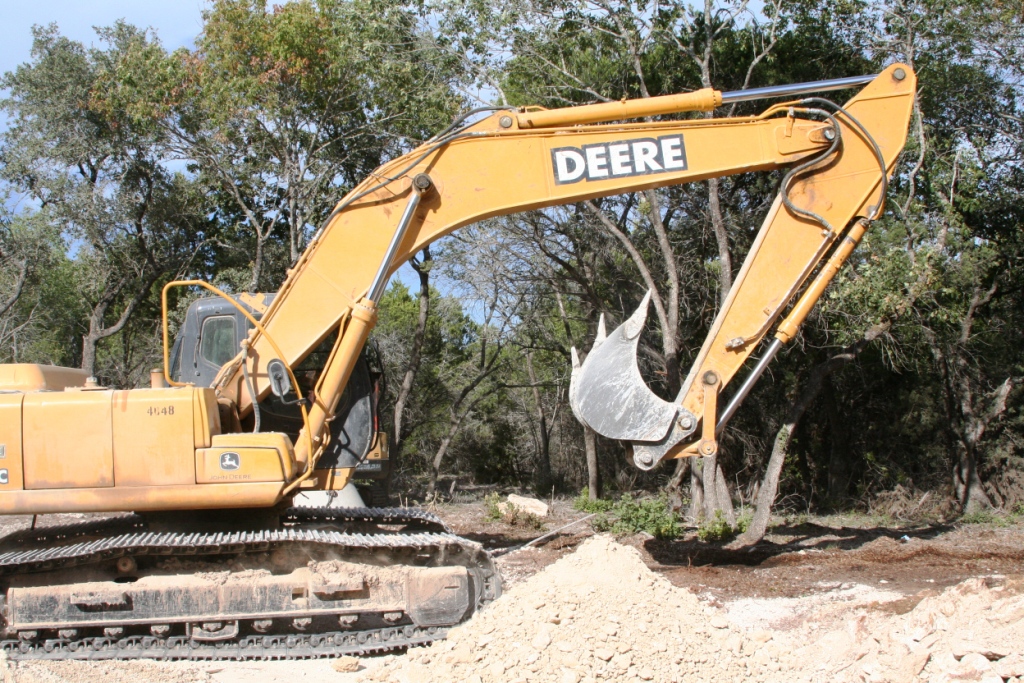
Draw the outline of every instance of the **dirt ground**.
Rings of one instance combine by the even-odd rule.
[[[773,633],[777,647],[791,637],[790,649],[812,635],[850,632],[850,623],[877,624],[876,651],[847,649],[861,656],[856,667],[844,661],[824,678],[807,675],[806,680],[838,680],[855,671],[861,680],[892,680],[891,671],[900,671],[899,680],[996,680],[990,669],[965,670],[963,646],[936,641],[935,650],[917,672],[905,676],[906,662],[922,656],[916,640],[900,646],[902,669],[885,658],[894,648],[887,636],[935,614],[951,622],[950,631],[958,631],[958,613],[968,614],[968,603],[983,611],[995,599],[1019,593],[1024,579],[1024,525],[884,526],[853,518],[820,518],[780,524],[755,548],[736,551],[697,541],[693,534],[668,542],[641,536],[618,538],[618,543],[637,550],[639,559],[668,590],[685,589],[668,595],[686,608],[679,619],[727,619],[728,630],[693,630],[713,648],[728,645],[726,636],[760,640]],[[362,659],[359,673],[338,673],[329,661],[249,663],[25,663],[7,666],[5,681],[101,681],[108,683],[150,680],[235,682],[262,681],[353,681],[376,676],[383,680],[435,680],[408,673],[430,655],[414,653]],[[545,569],[576,552],[595,533],[585,521],[526,549],[521,545],[584,516],[564,501],[556,501],[542,529],[487,520],[485,506],[479,503],[441,506],[435,511],[460,534],[483,544],[497,555],[508,596],[520,595],[543,577]],[[702,671],[703,662],[673,658],[670,642],[663,657],[676,668],[658,669],[659,653],[649,660],[636,648],[636,662],[649,662],[648,668],[622,669],[621,679],[651,680],[641,675],[649,670],[653,680],[685,680],[685,670]],[[589,675],[619,681],[612,664],[578,662],[579,670],[561,666],[553,679],[529,670],[549,660],[540,657],[524,670],[525,680],[585,680]],[[736,646],[734,670],[721,665],[705,671],[702,680],[768,680],[742,661],[743,644]],[[997,666],[1024,655],[1024,629],[1013,653],[988,653]],[[0,519],[0,534],[26,527],[29,518]],[[515,665],[499,675],[481,670],[482,680],[514,680]],[[765,676],[784,664],[764,656]],[[573,602],[579,624],[595,620]],[[41,523],[76,521],[70,515],[62,519],[42,518]],[[1007,628],[1023,628],[1024,621],[1013,621]],[[686,602],[692,593],[700,606]],[[680,637],[678,648],[686,647],[686,637]],[[641,593],[628,598],[643,603]],[[953,611],[944,618],[938,610]],[[998,680],[1017,681],[1012,675]]]

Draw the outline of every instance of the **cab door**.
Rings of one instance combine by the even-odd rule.
[[[197,386],[211,386],[220,368],[240,352],[240,338],[236,316],[231,313],[216,315],[211,315],[201,319],[196,360],[197,377],[196,382]]]

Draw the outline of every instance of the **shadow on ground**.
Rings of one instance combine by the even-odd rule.
[[[914,541],[933,540],[955,528],[950,525],[931,525],[910,529],[844,527],[836,528],[808,522],[790,525],[779,525],[772,528],[771,537],[784,540],[763,540],[755,545],[737,549],[726,548],[724,543],[703,542],[693,538],[668,541],[654,539],[644,542],[644,547],[658,563],[665,565],[701,566],[708,565],[718,566],[735,565],[753,566],[782,564],[788,562],[801,563],[811,560],[807,556],[809,552],[857,550],[880,539],[890,539],[898,544],[921,549],[921,544],[914,545]]]

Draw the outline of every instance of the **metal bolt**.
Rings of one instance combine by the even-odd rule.
[[[893,76],[895,80],[900,81],[904,80],[906,77],[906,71],[902,68],[898,68],[893,72]]]
[[[685,430],[689,430],[693,428],[694,422],[692,418],[689,415],[680,417],[679,423],[680,427]]]
[[[499,121],[499,125],[503,128],[508,128],[512,126],[513,121],[511,116],[505,115],[500,117]]]
[[[709,371],[705,372],[703,376],[703,381],[705,385],[712,386],[718,383],[718,378],[717,374],[713,371]]]
[[[432,185],[432,181],[429,175],[422,173],[415,176],[412,181],[414,188],[422,192],[423,192],[429,189]]]
[[[835,139],[836,135],[834,128],[827,128],[823,130],[823,134],[826,140],[831,141]]]
[[[646,452],[644,452],[636,455],[637,462],[642,465],[646,466],[650,466],[653,462],[653,458],[651,454]]]

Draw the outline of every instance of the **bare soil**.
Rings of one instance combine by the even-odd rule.
[[[703,680],[772,679],[767,673],[780,670],[808,680],[977,680],[995,681],[993,672],[979,665],[967,671],[961,645],[935,637],[926,652],[913,642],[896,647],[889,634],[918,629],[937,613],[951,631],[976,632],[968,622],[968,602],[978,613],[1019,593],[1024,577],[1024,525],[975,525],[889,526],[855,518],[821,518],[778,525],[757,547],[737,551],[697,541],[694,533],[670,542],[637,535],[616,540],[635,549],[653,578],[683,592],[666,594],[686,607],[684,617],[708,622],[714,614],[728,620],[728,629],[705,628],[707,635],[665,644],[668,650],[650,655],[637,651],[636,657],[659,680],[685,680],[685,666],[704,671],[698,655],[665,668],[656,666],[660,656],[673,663],[673,651],[700,643],[722,649],[729,637],[738,639],[735,663],[705,670]],[[406,665],[422,655],[415,653],[362,659],[360,673],[338,673],[327,661],[191,664],[140,662],[91,664],[71,663],[28,663],[7,667],[5,681],[102,681],[106,683],[151,680],[200,681],[343,681],[371,675],[382,680],[410,680]],[[519,547],[549,531],[584,517],[566,501],[555,501],[542,529],[487,520],[483,503],[444,505],[434,510],[460,534],[480,542],[497,555],[508,594],[536,590],[530,578],[574,552],[595,533],[585,521],[527,548]],[[852,644],[822,647],[847,653],[819,672],[823,677],[796,675],[783,658],[742,659],[746,641],[764,643],[765,634],[775,634],[775,648],[790,649],[826,636],[843,641],[842,633],[854,633]],[[564,674],[561,663],[549,672],[542,668],[522,680],[584,680],[600,671],[615,673],[598,659],[586,664],[581,655],[577,674]],[[0,534],[27,527],[31,518],[0,518]],[[80,522],[80,515],[40,518],[40,524]],[[1005,655],[1024,656],[1023,630],[1015,650],[991,661],[1008,666]],[[515,680],[512,669],[498,677],[481,668],[481,680]],[[1014,611],[1003,628],[1024,629]],[[641,668],[621,670],[621,678],[640,677]],[[652,602],[639,614],[656,614],[661,606]],[[701,608],[694,607],[683,594],[696,596]],[[545,623],[546,614],[537,614],[537,629]],[[898,663],[885,658],[898,651]],[[924,661],[917,673],[906,673]],[[473,621],[458,632],[474,629]]]

